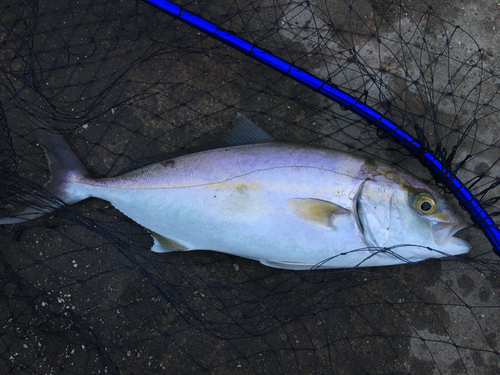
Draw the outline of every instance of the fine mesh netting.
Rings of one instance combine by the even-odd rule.
[[[268,268],[255,261],[214,252],[194,252],[159,254],[149,251],[154,242],[147,231],[103,200],[89,199],[29,222],[0,226],[0,374],[199,374],[499,374],[499,262],[481,231],[472,225],[458,236],[473,244],[470,254],[400,266],[300,272]],[[82,162],[95,176],[110,177],[156,156],[189,149],[221,138],[239,111],[271,134],[276,140],[325,146],[376,158],[397,165],[432,185],[434,180],[416,158],[354,114],[287,77],[268,68],[141,1],[99,2],[46,2],[6,0],[0,4],[0,81],[1,207],[34,194],[53,205],[58,200],[41,188],[51,175],[29,118],[40,118],[63,135]],[[366,1],[333,0],[291,1],[181,1],[177,4],[341,88],[391,119],[425,145],[459,176],[493,217],[500,212],[498,200],[500,167],[498,4],[487,1]],[[452,196],[446,198],[461,210]]]

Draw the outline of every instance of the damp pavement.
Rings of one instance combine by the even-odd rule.
[[[71,371],[75,373],[214,374],[498,374],[500,344],[498,259],[482,233],[472,226],[460,235],[474,246],[469,256],[480,261],[440,260],[413,265],[346,271],[299,273],[268,268],[253,261],[210,252],[155,254],[149,251],[152,241],[148,233],[103,201],[89,200],[74,205],[74,211],[57,213],[30,223],[13,226],[5,251],[3,272],[16,270],[5,293],[11,297],[2,306],[6,324],[2,360],[21,369],[31,368],[40,373]],[[162,120],[150,114],[160,113],[172,124],[184,124],[192,113],[208,112],[210,119],[223,110],[218,103],[232,103],[244,109],[259,106],[256,122],[282,141],[316,140],[307,128],[300,126],[287,128],[278,124],[280,114],[291,120],[305,117],[325,103],[319,98],[310,107],[269,94],[260,86],[240,85],[237,68],[224,77],[236,85],[223,87],[210,75],[211,61],[198,53],[183,55],[181,47],[166,56],[172,62],[172,75],[163,75],[157,91],[143,91],[133,106],[116,108],[67,135],[67,140],[94,174],[115,175],[141,155],[152,156],[161,151],[204,143],[204,137],[193,141],[188,131],[175,126],[165,130]],[[446,27],[453,42],[448,61],[478,58],[474,51],[481,49],[481,61],[484,71],[500,76],[500,3],[491,1],[455,1],[431,1],[434,12],[449,23]],[[318,34],[306,32],[312,18],[300,2],[291,2],[276,8],[285,15],[280,20],[291,25],[280,36],[301,35],[304,49]],[[499,113],[488,114],[468,146],[473,151],[500,143]],[[494,148],[472,159],[461,177],[465,179],[483,171],[492,178],[500,176],[498,148]],[[27,157],[19,162],[37,181],[48,178],[45,167],[30,168],[44,158],[33,141],[24,151]],[[490,109],[500,108],[497,78],[482,82],[480,98],[464,105],[463,115],[484,98],[491,98]],[[210,120],[191,124],[200,134],[221,134],[228,129],[234,108],[226,111],[224,125]],[[462,97],[477,95],[475,90],[482,77],[464,74],[456,94]],[[121,40],[116,47],[122,64],[137,62],[142,57],[129,45]],[[135,77],[135,89],[164,70],[159,60]],[[431,23],[423,35],[428,46],[443,44],[440,25]],[[330,0],[322,8],[334,21],[343,18],[344,1]],[[358,48],[361,58],[389,61],[383,50],[374,55],[376,48],[365,42]],[[359,149],[350,137],[336,133],[335,139],[323,138],[324,145]],[[438,118],[452,121],[457,107],[443,99]],[[416,161],[406,158],[403,167],[424,178],[430,178]],[[278,86],[290,94],[303,89],[283,78]],[[399,154],[383,148],[378,156],[389,161],[398,161]],[[392,14],[398,32],[406,33],[403,14]],[[169,77],[187,81],[169,92]],[[446,74],[436,76],[436,87],[446,89]],[[103,19],[89,15],[82,24],[95,25]],[[322,133],[331,134],[330,124],[317,120]],[[123,29],[132,31],[145,20],[140,17]],[[112,91],[106,99],[118,103],[122,92]],[[380,34],[390,40],[395,30],[381,29]],[[359,5],[358,14],[370,16],[370,8]],[[264,67],[251,70],[256,76],[269,74]],[[375,1],[378,10],[386,9],[388,1]],[[336,77],[339,81],[356,79],[348,73]],[[388,73],[400,74],[396,67],[387,63]],[[427,9],[418,2],[407,1],[415,9]],[[190,39],[183,48],[201,48]],[[102,65],[110,75],[115,74],[111,65]],[[105,14],[105,8],[97,7],[95,14]],[[319,66],[314,74],[328,74]],[[205,42],[209,52],[216,42]],[[17,118],[14,110],[8,113],[11,120]],[[249,100],[234,101],[238,95]],[[206,72],[193,77],[193,71]],[[278,101],[280,110],[272,106]],[[418,63],[425,65],[425,56]],[[455,33],[453,25],[461,26]]]

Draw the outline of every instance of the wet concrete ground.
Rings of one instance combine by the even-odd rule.
[[[471,227],[460,235],[474,246],[465,258],[426,261],[418,264],[368,269],[301,272],[272,269],[253,261],[210,252],[156,254],[149,251],[153,241],[147,232],[104,201],[91,199],[37,220],[2,228],[1,272],[5,274],[0,309],[0,367],[9,373],[236,374],[499,374],[499,262],[479,229]],[[10,76],[11,94],[2,94],[2,104],[16,155],[16,172],[31,181],[42,182],[50,178],[42,152],[25,116],[37,114],[61,132],[89,170],[98,176],[114,176],[137,160],[202,144],[226,132],[237,111],[242,112],[281,141],[321,144],[391,161],[429,181],[430,177],[420,164],[386,140],[379,141],[374,130],[359,124],[357,118],[287,78],[247,59],[143,4],[95,4],[81,2],[68,8],[45,5],[29,9],[13,2],[1,18],[19,35],[32,37],[16,39],[4,31],[0,36],[6,47],[2,55],[3,85]],[[410,106],[405,115],[420,122],[432,147],[438,140],[448,147],[459,141],[455,128],[462,128],[475,116],[479,121],[460,146],[455,162],[474,154],[460,174],[464,180],[485,172],[484,184],[499,176],[498,84],[499,80],[499,5],[490,1],[435,1],[431,8],[413,0],[402,9],[384,1],[352,3],[352,10],[343,2],[334,0],[323,3],[234,4],[229,2],[185,4],[187,8],[220,20],[235,13],[224,25],[282,55],[360,95],[366,88],[373,104],[382,110],[378,97],[392,98],[395,108],[404,100]],[[342,35],[348,35],[364,65],[351,65],[353,57],[338,50]],[[377,74],[393,91],[369,83],[370,67],[384,65],[385,70]],[[398,55],[399,63],[394,62],[398,33],[412,42]],[[258,27],[260,23],[283,26],[277,34]],[[363,32],[373,28],[382,39],[382,46]],[[433,61],[428,52],[434,49],[446,51],[439,61]],[[406,72],[420,80],[413,86],[403,83]],[[386,15],[387,21],[378,24],[372,9]],[[332,35],[328,21],[345,31]],[[482,69],[470,68],[480,61]]]

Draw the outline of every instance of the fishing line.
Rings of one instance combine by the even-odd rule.
[[[170,15],[256,60],[280,72],[319,93],[365,119],[389,136],[393,140],[404,147],[421,160],[437,181],[443,183],[458,200],[463,208],[468,212],[476,226],[481,229],[492,245],[495,253],[500,257],[500,231],[494,222],[473,195],[459,179],[430,151],[424,147],[412,136],[377,111],[352,96],[315,76],[281,59],[251,43],[235,35],[229,31],[223,30],[216,25],[193,13],[189,12],[166,0],[142,0]]]

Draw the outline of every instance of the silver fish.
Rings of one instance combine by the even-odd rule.
[[[71,204],[90,197],[106,200],[123,213],[150,231],[154,238],[153,251],[160,252],[195,250],[214,250],[256,260],[270,267],[299,270],[315,268],[332,268],[393,265],[465,253],[471,248],[468,243],[453,235],[466,226],[438,193],[411,175],[377,161],[322,147],[275,142],[268,134],[239,113],[234,128],[224,140],[225,147],[202,151],[157,162],[113,178],[93,179],[62,137],[37,120],[39,141],[45,150],[53,178],[44,187],[66,203]],[[36,218],[57,208],[56,204],[42,207],[41,203],[32,198],[32,205],[21,207],[9,206],[0,212],[0,224],[10,224]]]

